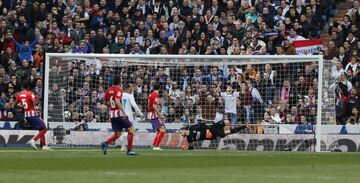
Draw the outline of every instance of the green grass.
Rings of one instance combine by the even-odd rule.
[[[0,149],[0,183],[33,183],[67,183],[71,182],[82,183],[118,182],[145,183],[185,183],[190,182],[219,183],[223,182],[230,183],[240,183],[244,182],[255,183],[331,183],[360,182],[360,153],[310,153],[288,152],[249,152],[233,151],[199,150],[191,151],[169,150],[158,152],[147,150],[137,150],[142,155],[134,157],[127,157],[124,153],[112,149],[105,157],[98,149],[69,149],[49,151],[17,150]]]

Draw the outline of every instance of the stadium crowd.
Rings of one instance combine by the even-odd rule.
[[[20,120],[19,110],[14,105],[14,94],[22,89],[21,81],[31,80],[38,99],[42,100],[44,57],[46,53],[84,53],[161,54],[225,55],[293,55],[297,54],[291,41],[298,40],[321,38],[325,24],[331,16],[333,0],[168,0],[56,0],[52,1],[38,0],[0,0],[0,63],[1,120]],[[102,67],[98,68],[92,64],[88,65],[84,63],[70,63],[71,75],[65,78],[71,85],[64,87],[54,83],[51,87],[49,97],[54,102],[49,104],[50,117],[54,119],[63,119],[61,106],[71,113],[70,121],[108,122],[107,107],[101,102],[105,91],[111,82],[111,74],[116,71],[122,75],[124,81],[130,81],[134,83],[137,102],[142,107],[143,113],[147,111],[145,102],[154,81],[162,84],[160,107],[166,122],[188,123],[195,122],[199,119],[214,120],[226,112],[228,117],[237,122],[261,123],[314,124],[316,115],[317,64],[287,64],[250,65],[246,67],[231,66],[227,68],[211,67],[186,67],[182,68],[166,67],[140,67],[130,68],[131,73],[123,68]],[[317,54],[323,54],[324,58],[336,62],[331,74],[336,81],[331,87],[337,93],[336,110],[336,119],[333,124],[359,123],[359,54],[360,48],[359,35],[360,9],[359,0],[354,0],[354,6],[341,21],[332,23],[329,30],[332,40]],[[226,105],[232,89],[239,93],[235,103],[236,111],[227,111]],[[51,67],[51,73],[56,74],[61,72],[61,67]]]

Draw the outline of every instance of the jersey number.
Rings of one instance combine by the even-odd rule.
[[[110,97],[110,102],[111,108],[116,108],[116,104],[114,98],[113,100],[113,96]]]
[[[28,105],[26,101],[26,99],[21,99],[22,104],[24,109],[28,109]]]
[[[124,109],[127,102],[127,99],[123,99],[122,101],[123,107]]]

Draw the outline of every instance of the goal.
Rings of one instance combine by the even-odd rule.
[[[97,146],[111,131],[107,107],[103,100],[105,90],[110,86],[115,75],[121,76],[123,84],[132,84],[131,91],[140,110],[146,117],[147,107],[147,97],[151,91],[154,83],[159,83],[161,87],[160,91],[159,106],[163,120],[169,132],[161,145],[170,148],[177,148],[187,141],[175,131],[184,126],[199,123],[206,123],[210,125],[216,122],[227,119],[231,122],[231,127],[249,123],[249,128],[235,134],[231,134],[221,139],[197,142],[195,148],[283,151],[321,151],[321,128],[322,124],[328,124],[335,115],[333,98],[325,82],[329,77],[330,64],[325,64],[321,56],[232,56],[192,55],[140,55],[84,54],[55,54],[51,53],[46,55],[44,111],[44,120],[52,130],[50,145],[54,146],[79,147]],[[132,121],[136,130],[135,147],[146,147],[151,145],[154,134],[150,124],[145,120],[140,118],[139,113],[134,110]],[[328,150],[326,144],[322,150]]]

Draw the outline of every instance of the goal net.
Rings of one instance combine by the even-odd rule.
[[[324,65],[321,56],[210,56],[185,55],[181,56],[169,55],[106,55],[48,54],[46,59],[44,120],[52,130],[50,144],[54,146],[79,147],[96,146],[111,133],[111,125],[109,121],[108,107],[104,104],[104,92],[111,84],[114,76],[121,76],[122,84],[132,84],[131,93],[134,97],[140,111],[133,111],[132,121],[136,130],[135,147],[146,147],[152,144],[154,132],[150,124],[139,116],[140,112],[146,115],[147,111],[147,98],[153,88],[154,83],[160,84],[159,110],[161,111],[161,119],[167,128],[167,134],[161,145],[170,148],[177,148],[187,141],[175,132],[181,127],[199,123],[207,123],[208,125],[228,119],[230,123],[230,128],[245,124],[250,124],[248,128],[220,139],[195,142],[195,148],[283,151],[304,151],[315,150],[320,151],[321,124],[328,124],[335,115],[333,97],[323,82],[330,75],[329,71],[330,65]]]

